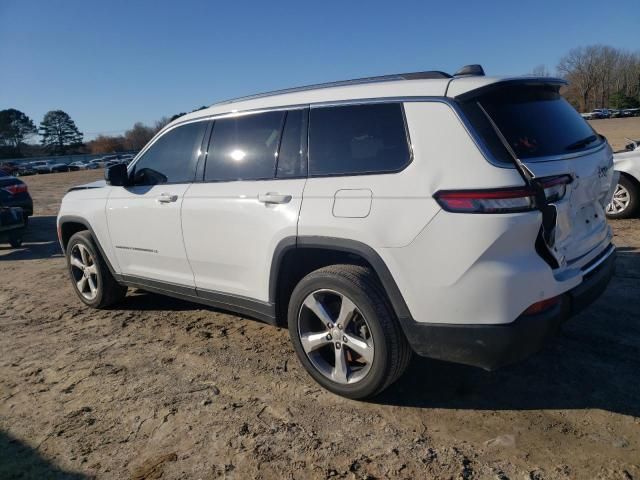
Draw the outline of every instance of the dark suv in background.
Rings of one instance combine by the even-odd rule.
[[[26,223],[29,216],[33,215],[33,202],[28,190],[27,186],[24,182],[17,178],[0,171],[0,205],[7,207],[21,207],[23,210]]]

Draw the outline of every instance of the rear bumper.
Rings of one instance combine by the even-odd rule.
[[[404,330],[413,349],[419,355],[442,360],[475,366],[490,370],[524,359],[541,348],[549,338],[555,334],[559,325],[595,301],[604,291],[614,273],[615,265],[615,249],[605,259],[585,275],[581,284],[562,295],[560,303],[551,309],[538,315],[521,316],[511,323],[500,325],[480,325],[428,324],[415,321],[411,319],[403,322]]]

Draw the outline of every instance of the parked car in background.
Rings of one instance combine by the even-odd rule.
[[[33,213],[33,202],[26,184],[18,178],[0,172],[0,205],[3,205],[7,207],[21,207],[26,221]]]
[[[622,110],[614,109],[610,109],[612,110],[609,110],[611,119],[612,118],[620,118],[624,115],[623,114]]]
[[[640,115],[640,108],[630,108],[622,110],[624,118],[625,117],[631,117]]]
[[[467,66],[453,77],[442,72],[421,72],[311,86],[224,102],[180,117],[156,135],[129,166],[115,165],[105,171],[106,180],[71,189],[63,198],[57,221],[60,243],[66,256],[69,280],[80,300],[90,307],[105,308],[123,299],[129,286],[222,308],[288,327],[294,350],[311,377],[330,391],[355,399],[375,395],[399,378],[410,362],[412,350],[420,355],[491,369],[520,360],[538,350],[563,322],[600,296],[613,274],[615,250],[604,210],[616,183],[609,144],[586,124],[559,92],[565,81],[551,78],[486,78],[480,66]]]
[[[49,163],[50,162],[42,160],[44,161],[36,161],[30,162],[30,166],[33,171],[37,174],[50,173],[50,168]]]
[[[50,165],[50,171],[51,173],[55,173],[66,172],[71,171],[71,169],[67,163],[57,161],[51,164]]]
[[[12,161],[6,161],[1,163],[0,164],[0,171],[10,175],[15,175],[17,172],[19,168],[20,162]]]
[[[69,171],[69,167],[66,163],[56,160],[43,160],[41,161],[36,161],[31,163],[33,170],[38,174],[43,174],[65,172]]]
[[[598,119],[608,118],[609,114],[607,110],[603,109],[595,109],[590,112],[586,113],[582,113],[581,116],[585,119],[589,120]]]
[[[36,173],[33,168],[30,162],[24,162],[20,163],[15,174],[13,175],[18,176],[26,176],[33,175]]]
[[[614,192],[612,200],[608,205],[606,211],[607,217],[614,219],[630,218],[636,216],[640,211],[640,140],[632,141],[631,139],[625,151],[614,153],[614,167],[616,171],[620,172],[620,176]]]
[[[18,207],[10,207],[3,205],[0,199],[0,243],[8,242],[13,248],[19,248],[22,244],[26,224],[23,210]]]
[[[71,169],[83,170],[90,169],[94,169],[98,168],[98,165],[94,163],[93,164],[91,160],[78,160],[69,164],[69,166],[73,168]]]

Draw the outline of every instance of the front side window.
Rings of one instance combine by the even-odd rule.
[[[401,103],[382,103],[361,105],[317,108],[311,110],[309,124],[309,172],[311,176],[335,175],[345,175],[392,172],[403,169],[410,161],[410,156]]]
[[[274,178],[276,166],[276,161],[285,112],[278,111],[246,115],[220,119],[215,121],[209,147],[207,163],[205,171],[205,181],[257,180]]]
[[[143,155],[135,164],[133,175],[135,185],[151,185],[169,183],[189,183],[194,181],[197,164],[202,140],[208,122],[200,121],[174,128],[158,139]]]

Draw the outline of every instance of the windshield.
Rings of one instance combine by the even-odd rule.
[[[559,94],[557,86],[547,85],[512,85],[497,88],[468,100],[461,105],[480,134],[499,159],[509,161],[495,134],[488,124],[483,108],[498,127],[517,156],[523,160],[539,157],[563,155],[594,147],[603,141],[570,104]]]

